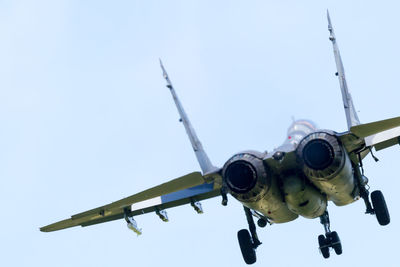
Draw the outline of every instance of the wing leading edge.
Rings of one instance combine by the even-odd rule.
[[[143,214],[151,212],[157,212],[161,210],[210,198],[220,195],[220,186],[215,183],[207,183],[204,177],[198,172],[194,172],[189,174],[162,184],[141,192],[109,204],[74,215],[67,219],[39,228],[43,232],[48,232],[55,231],[76,226],[87,226],[110,221],[124,218],[126,215],[131,216]]]

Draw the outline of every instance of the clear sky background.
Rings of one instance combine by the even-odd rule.
[[[0,236],[1,266],[245,266],[237,242],[237,231],[248,226],[240,203],[230,197],[228,207],[220,206],[220,197],[202,202],[205,214],[198,216],[189,205],[168,210],[170,222],[164,223],[154,213],[136,217],[144,235],[136,237],[123,220],[85,228],[78,227],[51,233],[41,233],[38,228],[72,215],[116,200],[193,171],[199,168],[159,68],[158,57],[162,58],[184,106],[213,163],[220,167],[233,154],[244,149],[271,150],[283,142],[292,117],[312,119],[322,128],[345,131],[346,124],[331,45],[328,39],[326,12],[329,8],[344,62],[349,86],[362,123],[399,116],[399,85],[400,39],[397,1],[225,1],[0,1],[0,199],[1,205]],[[324,260],[318,251],[317,236],[324,231],[318,220],[299,219],[293,222],[259,229],[259,236],[264,244],[258,248],[258,266],[398,266],[400,182],[399,167],[400,148],[396,146],[375,154],[381,160],[376,164],[369,156],[364,163],[372,190],[381,189],[386,197],[392,220],[390,226],[380,227],[374,216],[364,215],[365,208],[362,201],[342,208],[330,205],[332,229],[338,231],[343,243],[343,255]]]

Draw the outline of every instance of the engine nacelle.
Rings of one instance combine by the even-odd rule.
[[[302,170],[309,180],[318,188],[327,195],[329,199],[339,206],[351,203],[355,200],[356,194],[356,190],[352,165],[347,153],[333,132],[323,131],[311,133],[302,139],[297,148],[297,156],[302,166]]]
[[[228,187],[229,193],[247,207],[258,211],[268,217],[272,222],[279,223],[287,222],[295,219],[299,216],[290,211],[284,202],[281,192],[278,186],[277,177],[270,174],[263,161],[265,154],[254,151],[247,151],[245,152],[239,153],[230,158],[224,165],[222,174],[224,184]]]

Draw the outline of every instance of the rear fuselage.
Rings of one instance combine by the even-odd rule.
[[[329,200],[340,206],[355,202],[359,194],[356,189],[352,165],[348,155],[334,131],[319,130],[313,122],[306,120],[297,120],[292,123],[288,130],[287,138],[281,146],[268,153],[262,153],[254,151],[246,151],[236,154],[225,163],[223,170],[223,180],[230,193],[247,207],[263,214],[273,223],[283,223],[296,219],[299,215],[308,218],[315,218],[321,216],[325,211]]]

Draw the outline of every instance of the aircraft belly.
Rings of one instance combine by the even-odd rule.
[[[291,211],[283,200],[283,197],[279,188],[277,180],[277,176],[273,176],[271,180],[271,184],[269,189],[267,193],[263,197],[257,201],[243,203],[243,205],[249,208],[257,211],[261,213],[267,217],[271,222],[276,223],[283,223],[288,222],[294,220],[298,218],[298,214],[296,214]]]
[[[319,192],[319,191],[302,177],[294,175],[291,175],[283,177],[283,187],[285,199],[286,203],[291,211],[302,216],[306,218],[316,218],[322,215],[325,211],[327,207],[327,197]]]

